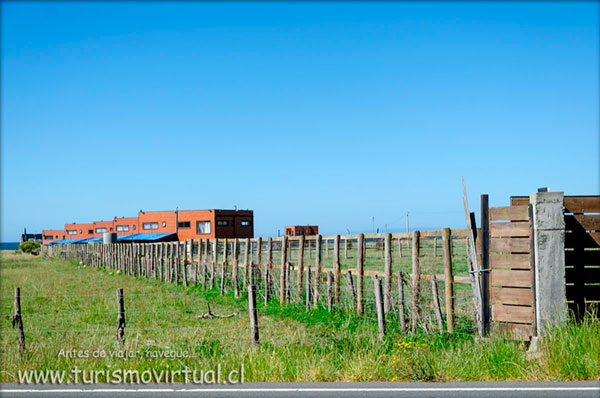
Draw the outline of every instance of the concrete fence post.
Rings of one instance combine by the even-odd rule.
[[[530,202],[533,214],[533,235],[535,290],[535,302],[537,334],[543,336],[550,325],[565,322],[568,312],[566,298],[565,265],[565,226],[563,210],[564,193],[560,192],[538,192],[530,195]]]

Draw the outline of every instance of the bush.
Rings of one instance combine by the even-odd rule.
[[[38,255],[40,250],[41,245],[39,242],[27,241],[28,242],[24,242],[19,245],[19,250],[24,253],[29,253],[34,255]]]

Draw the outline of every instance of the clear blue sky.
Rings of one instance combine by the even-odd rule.
[[[226,208],[249,208],[255,210],[255,235],[274,235],[287,224],[319,224],[323,233],[371,232],[372,215],[380,230],[404,231],[404,213],[409,210],[411,225],[419,228],[464,227],[461,176],[465,176],[472,210],[478,212],[479,194],[489,193],[491,205],[507,205],[510,195],[526,195],[543,186],[570,194],[599,194],[598,3],[519,2],[409,3],[203,3],[42,2],[2,4],[2,178],[1,241],[17,241],[24,226],[30,231],[63,227],[65,222],[84,222],[133,215],[139,210]]]

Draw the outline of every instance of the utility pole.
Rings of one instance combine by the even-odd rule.
[[[408,234],[410,232],[409,225],[409,213],[407,210],[406,215],[406,228]]]

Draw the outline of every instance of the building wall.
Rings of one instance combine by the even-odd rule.
[[[213,238],[215,237],[215,230],[214,226],[215,214],[213,210],[183,210],[178,212],[178,225],[177,229],[178,239],[181,241],[186,239]],[[198,222],[210,222],[210,233],[198,233]],[[186,226],[188,222],[190,227]]]
[[[147,212],[138,212],[139,226],[138,233],[176,233],[176,215],[175,211],[149,211]],[[153,227],[148,229],[144,229],[144,224],[151,224],[156,223],[156,228]]]
[[[42,230],[43,240],[43,244],[55,242],[54,241],[65,239],[66,234],[66,230]],[[52,239],[48,238],[52,237]]]
[[[59,231],[60,239],[85,239],[95,237],[103,237],[103,232],[96,232],[96,228],[106,228],[106,232],[115,232],[119,235],[129,235],[141,233],[177,233],[178,240],[193,239],[230,238],[253,238],[254,225],[253,218],[253,212],[249,210],[182,210],[180,211],[153,211],[139,212],[137,217],[116,217],[111,221],[97,221],[91,224],[65,224],[65,230],[46,230],[50,231]],[[198,233],[198,222],[209,222],[209,233]],[[125,225],[129,226],[129,231],[117,231],[118,225]],[[75,230],[75,234],[67,235],[66,230]],[[152,228],[144,229],[144,224],[153,224]],[[44,243],[60,240],[56,239],[44,241]],[[93,231],[90,235],[89,230]]]
[[[90,238],[94,236],[93,232],[89,232],[90,230],[94,231],[94,225],[89,223],[73,223],[69,224],[65,224],[66,239],[85,239]],[[76,234],[70,234],[69,231],[76,231]]]
[[[99,232],[96,230],[103,228],[107,229],[106,230],[105,232],[110,232],[114,232],[114,224],[113,220],[109,221],[95,221],[93,224],[93,228],[94,232],[93,237],[98,237],[102,238],[104,233],[104,232]]]
[[[140,228],[139,221],[138,217],[115,217],[113,220],[114,227],[114,231],[119,235],[129,235],[136,234],[140,233]],[[120,232],[121,227],[127,227],[127,231],[121,230]]]
[[[217,238],[253,238],[253,212],[245,210],[236,211],[234,210],[215,210],[215,233]]]
[[[290,236],[306,235],[305,236],[317,235],[319,234],[318,230],[318,226],[313,226],[307,225],[309,226],[286,226],[285,229],[285,235]]]

